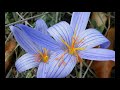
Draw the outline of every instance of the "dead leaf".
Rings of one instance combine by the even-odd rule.
[[[10,55],[11,55],[7,60],[6,62],[5,60],[5,72],[9,70],[11,66],[13,61],[11,59],[13,54],[12,53],[13,49],[14,50],[16,46],[16,41],[13,39],[11,39],[6,43],[5,48],[5,59]]]
[[[93,25],[93,27],[91,24],[90,28],[91,27],[97,28],[100,32],[104,32],[103,31],[105,27],[103,26],[106,24],[107,20],[107,19],[106,15],[102,12],[93,12],[91,17],[91,21]]]
[[[110,40],[111,44],[110,43],[109,49],[114,50],[115,46],[115,27],[111,27],[108,31],[106,35],[106,37]]]
[[[91,19],[95,20],[97,25],[100,26],[104,23],[105,25],[107,20],[107,19],[106,15],[102,12],[93,12],[91,18]],[[100,17],[101,17],[101,18],[100,19]],[[102,20],[101,21],[101,19],[102,19]]]
[[[116,64],[112,61],[93,61],[92,65],[91,66],[91,67],[95,72],[98,78],[110,78],[111,76],[112,67]]]
[[[98,78],[110,78],[111,76],[112,69],[115,65],[115,62],[111,61],[93,61],[92,65],[91,66],[91,67],[95,72]],[[115,27],[111,27],[108,32],[107,31],[106,37],[110,40],[111,44],[109,47],[109,49],[114,50],[115,40]],[[90,62],[88,59],[87,63],[89,64]]]

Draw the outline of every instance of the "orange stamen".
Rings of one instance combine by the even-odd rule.
[[[43,53],[39,51],[38,52],[40,53],[33,55],[36,57],[35,60],[35,61],[40,62],[41,60],[46,63],[48,60],[49,59],[48,54],[48,50],[45,48],[43,48],[44,53],[43,51]]]
[[[35,62],[40,62],[41,61],[40,54],[36,54],[34,55],[35,57]]]
[[[78,42],[75,44],[79,44],[83,42],[84,40],[84,38],[82,39]]]
[[[60,67],[60,65],[64,65],[65,67],[66,63],[64,60],[60,60],[62,61],[57,65]]]
[[[58,60],[62,59],[67,52],[69,50],[67,50],[57,58],[55,59]]]
[[[83,61],[80,57],[77,52],[75,52],[76,54],[75,53],[78,64],[79,62],[82,63]]]

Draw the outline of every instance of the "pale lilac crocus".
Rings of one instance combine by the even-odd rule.
[[[37,74],[37,78],[42,77],[40,78],[44,78],[46,76],[41,73],[44,71],[46,71],[45,68],[47,64],[45,63],[49,63],[49,59],[53,52],[43,47],[35,42],[32,41],[26,33],[25,35],[25,32],[17,27],[17,25],[15,26],[10,26],[11,31],[12,31],[15,38],[18,43],[27,53],[23,55],[15,62],[15,66],[18,72],[20,72],[20,73],[35,67],[38,67]],[[51,47],[55,46],[51,44],[55,42],[52,41],[54,41],[50,36],[49,38],[47,30],[48,28],[45,22],[41,19],[40,19],[36,21],[36,25],[34,29],[35,30],[37,30],[40,34],[41,32],[40,36],[41,35],[43,34],[47,39],[51,38],[50,39],[52,43],[50,43]],[[44,39],[46,38],[41,38]]]
[[[104,48],[108,48],[110,44],[110,41],[97,30],[93,28],[87,29],[86,29],[90,14],[90,12],[73,12],[70,24],[64,21],[58,23],[54,25],[47,30],[49,33],[59,44],[60,49],[58,49],[56,50],[56,54],[53,54],[49,61],[50,61],[48,66],[46,67],[43,66],[43,69],[46,68],[42,74],[45,75],[46,78],[63,78],[67,76],[72,71],[75,66],[77,62],[77,61],[82,62],[81,58],[90,60],[105,61],[110,60],[115,61],[115,51],[107,49]],[[54,50],[56,48],[56,44],[53,43],[54,47],[54,48],[52,48],[51,49],[51,45],[47,44],[51,42],[50,39],[47,38],[43,40],[46,43],[42,44],[41,40],[43,39],[40,37],[40,33],[31,29],[26,28],[26,26],[22,25],[18,24],[20,25],[16,25],[21,29],[24,30],[29,37],[30,35],[31,40],[32,40],[38,44],[43,45],[43,47],[49,48],[50,50]],[[97,46],[100,45],[100,48],[93,48]]]

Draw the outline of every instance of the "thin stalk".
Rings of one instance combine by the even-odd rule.
[[[35,18],[36,18],[49,13],[50,12],[45,12],[45,13],[38,15],[28,18],[14,22],[6,25],[4,26],[6,27],[16,24],[22,22]]]
[[[33,67],[28,73],[27,72],[26,78],[32,78],[31,73],[34,69]]]
[[[23,21],[24,19],[17,11],[16,13]],[[26,24],[32,27],[26,20],[25,22]]]
[[[23,16],[23,19],[28,13],[30,12],[26,12]]]
[[[59,22],[58,21],[59,12],[56,12],[56,16],[55,23]]]
[[[69,75],[73,78],[74,78],[76,77],[71,74]]]
[[[80,67],[79,78],[82,78],[82,66],[83,66],[81,61],[80,63]]]
[[[70,12],[67,12],[67,14],[72,15]]]
[[[75,65],[75,69],[76,75],[78,74],[77,67]]]
[[[10,38],[12,34],[12,33],[11,31],[7,38],[5,42],[5,46],[7,42]]]
[[[84,78],[86,75],[93,61],[94,60],[90,61],[90,63],[87,68],[82,78]]]
[[[104,13],[105,15],[111,18],[115,18],[116,17],[109,14]]]
[[[6,78],[9,78],[11,74],[12,70],[12,66],[11,68],[8,73],[7,72]]]
[[[94,77],[97,77],[95,73],[89,68],[88,69]],[[88,66],[84,61],[83,63],[87,68]]]

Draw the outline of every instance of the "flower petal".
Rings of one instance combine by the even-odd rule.
[[[110,60],[115,61],[115,51],[107,49],[95,48],[91,48],[93,49],[83,50],[85,51],[80,51],[79,54],[81,57],[82,58],[92,60],[101,61],[105,61]]]
[[[45,22],[44,20],[40,19],[38,19],[35,24],[36,24],[35,29],[40,31],[46,35],[49,33],[47,31],[48,27]]]
[[[48,64],[43,62],[40,62],[37,72],[37,78],[46,78],[47,71],[48,67]]]
[[[108,48],[110,44],[110,41],[97,30],[95,29],[88,29],[80,33],[79,40],[82,40],[83,38],[83,42],[79,43],[78,47],[86,47],[87,49],[90,48],[100,45],[102,45],[102,48]]]
[[[37,67],[39,66],[39,62],[37,62],[36,63],[35,58],[32,54],[27,53],[25,54],[18,59],[15,63],[15,65],[18,71],[21,72],[25,71],[32,68]]]
[[[38,49],[39,50],[41,49],[37,47],[25,33],[18,28],[14,26],[10,26],[10,28],[15,38],[21,47],[27,52],[32,53],[30,54],[37,53]]]
[[[53,55],[53,59],[52,57],[50,61],[52,62],[49,62],[49,67],[48,72],[46,77],[49,78],[64,78],[71,73],[71,72],[76,64],[76,59],[75,61],[76,58],[74,56],[67,54],[64,56],[64,62],[67,64],[63,65],[65,64],[59,64],[62,62],[60,60],[56,60],[56,58],[60,56],[63,52],[62,52],[58,54],[54,56]]]
[[[52,38],[48,35],[46,35],[37,30],[35,30],[32,28],[25,25],[19,24],[15,25],[21,29],[26,32],[26,33],[30,38],[33,42],[35,42],[43,47],[47,48],[47,49],[55,51],[61,49],[58,43]]]
[[[73,12],[71,20],[70,25],[73,29],[74,31],[76,29],[77,30],[76,34],[79,35],[80,32],[86,29],[87,24],[89,19],[90,13],[91,12]]]
[[[60,22],[54,25],[48,29],[48,31],[53,38],[60,44],[63,46],[61,47],[67,47],[62,43],[61,38],[64,39],[69,45],[71,42],[71,38],[73,34],[72,29],[68,23],[64,21],[63,21],[61,22]]]

